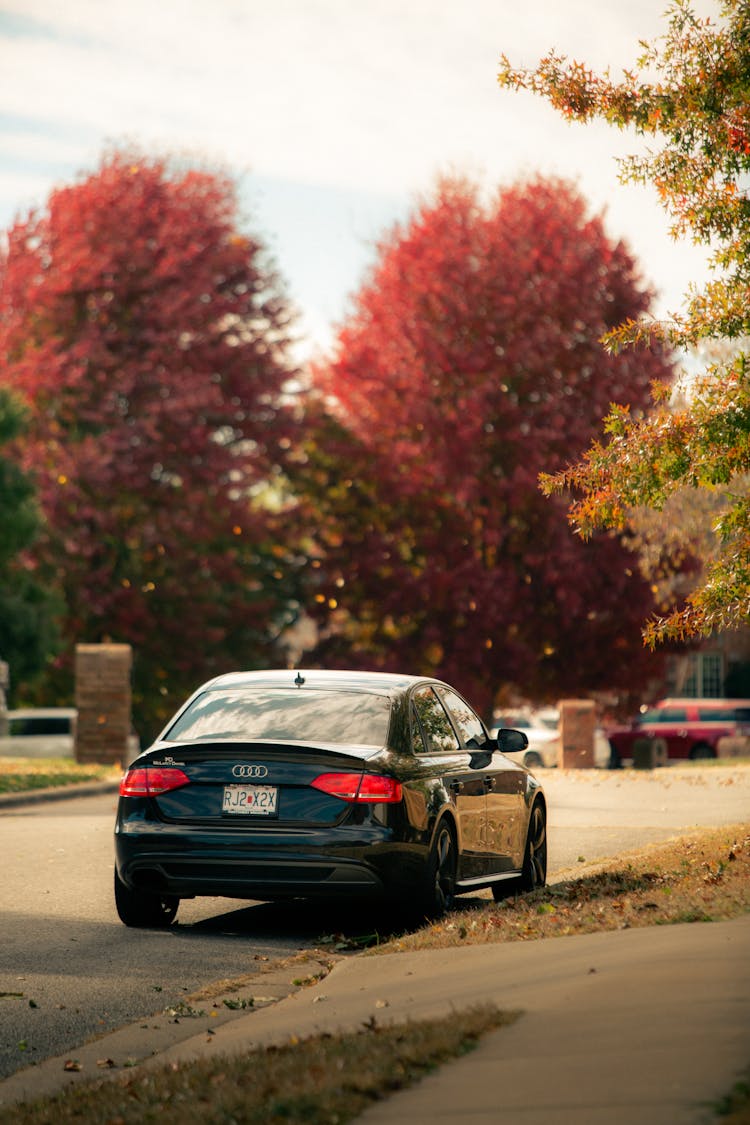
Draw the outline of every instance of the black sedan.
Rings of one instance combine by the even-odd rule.
[[[119,917],[127,926],[170,926],[181,899],[204,895],[261,900],[301,898],[387,898],[427,917],[438,916],[451,906],[456,895],[489,886],[497,900],[511,888],[529,890],[546,882],[546,800],[537,779],[505,754],[524,751],[528,743],[523,732],[502,729],[494,740],[474,711],[448,684],[426,677],[360,672],[304,670],[233,673],[211,680],[192,695],[155,742],[130,765],[121,782],[115,832],[115,898]]]

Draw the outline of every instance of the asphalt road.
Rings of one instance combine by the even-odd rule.
[[[302,917],[299,912],[223,899],[193,900],[180,905],[180,925],[165,932],[127,930],[116,916],[112,893],[114,798],[98,796],[39,804],[0,811],[0,852],[3,858],[0,885],[0,1078],[49,1055],[62,1053],[83,1039],[178,1004],[206,982],[252,972],[259,958],[285,957],[315,943],[325,929],[312,910]]]
[[[0,853],[4,857],[0,890],[0,1079],[50,1055],[64,1054],[92,1036],[176,1006],[205,983],[254,972],[262,958],[277,959],[320,944],[328,934],[384,933],[383,918],[362,911],[331,914],[318,907],[297,905],[277,906],[216,899],[183,902],[178,915],[179,924],[166,932],[130,930],[118,923],[112,899],[114,796],[93,796],[4,809],[0,813]],[[652,773],[540,771],[550,802],[550,877],[657,842],[694,828],[750,821],[750,767],[704,770],[665,770]]]

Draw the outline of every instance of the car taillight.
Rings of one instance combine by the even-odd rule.
[[[152,796],[164,793],[181,787],[190,783],[190,780],[182,770],[173,768],[146,767],[127,770],[121,781],[119,791],[120,796],[136,797],[141,796]]]
[[[389,776],[369,774],[337,773],[327,773],[317,777],[311,784],[314,788],[349,802],[363,802],[396,803],[402,800],[402,784]]]

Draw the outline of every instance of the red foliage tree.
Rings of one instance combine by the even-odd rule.
[[[32,420],[23,448],[23,463],[34,470],[48,530],[36,551],[54,561],[67,603],[67,642],[130,641],[135,647],[134,697],[143,723],[153,729],[188,687],[215,670],[269,660],[276,626],[285,618],[285,597],[269,515],[256,496],[273,481],[295,437],[295,426],[283,392],[292,368],[287,356],[290,311],[262,244],[239,230],[235,188],[223,175],[170,166],[165,160],[116,151],[90,176],[52,193],[45,210],[13,224],[0,263],[0,378],[28,401]]]
[[[652,380],[670,378],[670,364],[658,351],[612,357],[598,343],[606,329],[646,310],[650,298],[625,247],[608,240],[600,219],[589,217],[583,199],[565,182],[537,180],[503,190],[489,206],[482,206],[477,189],[465,181],[444,182],[404,228],[396,228],[380,247],[378,260],[339,333],[335,358],[316,372],[317,385],[333,406],[304,467],[325,512],[319,534],[317,611],[334,614],[317,658],[421,669],[449,678],[487,709],[502,689],[546,699],[580,691],[640,689],[655,670],[655,658],[643,650],[639,626],[653,599],[633,557],[609,534],[586,546],[569,530],[564,503],[544,499],[538,489],[539,472],[559,469],[586,448],[613,400],[644,406]]]

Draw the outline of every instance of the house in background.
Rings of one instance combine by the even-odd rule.
[[[697,650],[669,657],[668,663],[665,695],[670,697],[691,698],[750,698],[750,629],[742,629],[718,634],[707,641]]]

